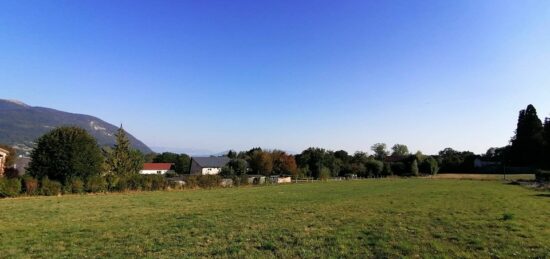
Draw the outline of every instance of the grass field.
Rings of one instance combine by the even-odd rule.
[[[37,197],[0,200],[0,257],[222,257],[352,257],[465,257],[476,258],[499,257],[550,257],[550,194],[493,181],[414,179],[384,179],[270,186],[207,190],[51,197]]]
[[[535,174],[500,174],[471,174],[445,173],[441,173],[434,176],[430,176],[425,178],[444,179],[460,179],[481,180],[535,180]]]

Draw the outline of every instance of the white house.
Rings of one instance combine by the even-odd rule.
[[[7,157],[9,154],[9,152],[7,150],[0,148],[0,176],[3,176],[4,172],[4,167],[7,165],[5,165]]]
[[[170,163],[145,163],[142,170],[140,170],[139,174],[160,174],[162,175],[168,173],[174,173],[176,172],[172,169],[174,168],[174,164]]]
[[[216,175],[220,173],[222,167],[229,163],[230,158],[226,157],[193,157],[191,161],[191,165],[190,172],[191,175]]]

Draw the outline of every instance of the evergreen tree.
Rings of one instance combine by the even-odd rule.
[[[516,134],[511,140],[512,146],[512,164],[519,166],[535,166],[540,165],[540,161],[542,160],[543,142],[543,126],[541,121],[537,115],[536,109],[533,105],[529,105],[525,110],[521,110],[519,114],[518,119]]]
[[[130,147],[130,142],[122,126],[122,125],[115,134],[116,142],[113,149],[109,155],[109,159],[108,160],[111,172],[116,175],[122,176],[130,174],[137,173],[136,162],[135,163],[136,154],[132,154]]]
[[[550,118],[546,118],[545,120],[544,127],[544,137],[545,148],[543,160],[543,165],[546,169],[550,169]]]

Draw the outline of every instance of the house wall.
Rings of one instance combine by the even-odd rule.
[[[194,160],[191,161],[190,174],[193,175],[201,175],[202,173],[202,167]]]
[[[204,175],[216,175],[220,173],[221,169],[222,168],[202,168],[201,174]]]
[[[140,170],[140,174],[160,174],[173,173],[176,171],[172,170]]]
[[[0,175],[1,177],[4,173],[4,169],[6,157],[7,157],[8,153],[1,151],[0,152]]]

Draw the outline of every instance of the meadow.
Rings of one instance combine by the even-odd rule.
[[[181,257],[237,257],[259,258],[280,257],[287,258],[310,257],[435,257],[444,258],[535,257],[550,258],[550,193],[540,192],[496,181],[453,180],[444,179],[373,179],[365,180],[295,184],[204,190],[169,191],[87,195],[68,195],[60,197],[26,197],[0,200],[0,258],[39,257],[150,257],[154,258]]]

